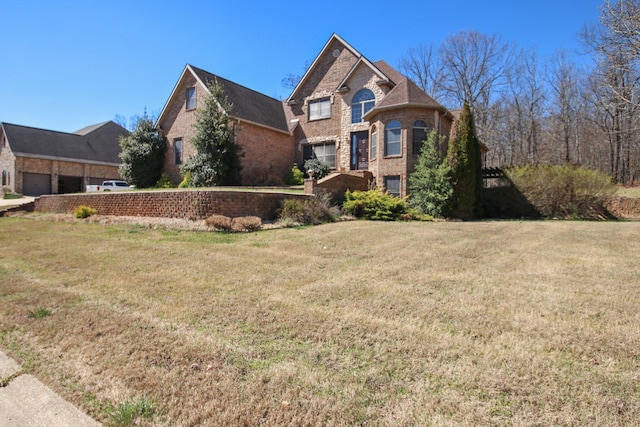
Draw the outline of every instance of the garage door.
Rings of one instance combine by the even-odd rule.
[[[45,194],[51,194],[51,175],[47,174],[23,173],[23,194],[29,196],[39,196]]]

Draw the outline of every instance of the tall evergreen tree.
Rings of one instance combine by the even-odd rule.
[[[180,172],[190,177],[189,185],[199,187],[219,185],[235,185],[240,183],[241,159],[241,148],[235,141],[235,134],[233,125],[230,121],[229,115],[233,107],[225,94],[222,86],[216,81],[210,81],[207,86],[210,93],[205,97],[203,107],[197,110],[197,120],[195,126],[195,134],[191,141],[197,152],[187,159]]]
[[[154,127],[152,119],[145,115],[138,117],[134,130],[128,137],[121,136],[119,140],[121,150],[120,157],[123,162],[119,169],[121,177],[129,183],[141,188],[153,187],[161,177],[165,154],[165,139],[159,136]]]
[[[455,125],[454,136],[449,145],[447,156],[452,170],[452,178],[454,186],[449,208],[453,216],[463,219],[477,218],[481,216],[482,182],[482,165],[480,144],[475,132],[475,128],[470,106],[465,104]]]
[[[441,217],[444,213],[444,209],[453,192],[453,184],[451,180],[451,168],[437,149],[439,138],[444,139],[444,137],[438,135],[436,131],[431,131],[423,145],[414,172],[409,176],[410,204],[424,213],[436,217]]]

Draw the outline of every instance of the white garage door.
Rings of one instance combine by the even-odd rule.
[[[39,196],[45,194],[51,194],[51,175],[47,174],[23,173],[23,194],[29,196]]]

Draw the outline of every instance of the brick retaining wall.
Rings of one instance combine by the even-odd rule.
[[[308,195],[272,192],[229,191],[219,190],[195,190],[187,191],[116,192],[55,195],[48,195],[42,196],[35,201],[35,212],[66,213],[72,213],[75,208],[82,205],[89,206],[97,210],[99,214],[119,216],[138,216],[176,218],[195,220],[205,219],[214,213],[231,217],[256,216],[266,220],[271,220],[277,218],[277,211],[285,199],[307,199]]]

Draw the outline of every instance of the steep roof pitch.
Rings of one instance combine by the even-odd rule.
[[[28,157],[76,161],[100,164],[117,165],[121,163],[120,155],[119,136],[130,134],[127,130],[113,122],[109,121],[82,129],[75,133],[69,133],[36,128],[6,123],[2,123],[3,132],[14,155]]]
[[[286,103],[293,103],[295,97],[298,92],[305,84],[308,79],[313,75],[321,60],[327,53],[335,41],[341,44],[355,56],[357,60],[353,65],[351,69],[345,76],[335,89],[337,91],[341,90],[351,76],[359,66],[364,65],[370,68],[380,79],[380,83],[388,84],[392,87],[395,83],[391,77],[380,68],[376,66],[337,34],[333,33],[320,52],[316,57],[285,102]]]
[[[186,73],[191,73],[202,86],[209,93],[207,86],[208,83],[215,80],[222,86],[229,101],[234,107],[230,115],[235,118],[282,132],[289,133],[286,116],[281,101],[275,99],[254,90],[250,89],[226,79],[191,65],[187,64],[166,103],[156,123],[159,124],[172,101],[178,88],[185,77]]]

